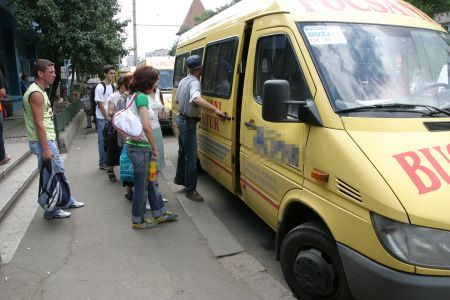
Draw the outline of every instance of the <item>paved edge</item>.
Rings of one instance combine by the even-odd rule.
[[[250,290],[259,295],[263,299],[272,300],[270,299],[290,300],[296,299],[290,290],[285,287],[271,276],[263,266],[252,256],[245,252],[227,257],[219,258],[219,261],[223,268],[230,272],[234,278],[248,286]]]
[[[67,152],[72,141],[75,137],[79,130],[82,125],[82,124],[86,123],[86,116],[84,111],[80,110],[74,117],[70,122],[64,129],[64,131],[60,132],[59,139],[59,143],[58,145],[60,153],[67,153]]]
[[[245,251],[241,245],[234,237],[219,219],[215,216],[213,212],[205,202],[195,202],[190,200],[183,194],[177,192],[177,198],[180,203],[187,214],[192,220],[206,241],[213,253],[218,258],[231,255]],[[182,187],[173,184],[172,180],[175,174],[175,169],[172,163],[168,160],[166,160],[166,167],[161,171],[164,177],[171,189],[176,192]]]

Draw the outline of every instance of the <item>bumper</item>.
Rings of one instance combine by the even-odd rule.
[[[432,276],[426,276],[402,272],[391,269],[381,265],[373,261],[351,249],[339,243],[338,248],[350,288],[355,299],[372,300],[386,299],[407,300],[420,300],[424,299],[437,300],[446,300],[450,299],[450,277]]]

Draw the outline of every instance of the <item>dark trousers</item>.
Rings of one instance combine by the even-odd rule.
[[[178,158],[176,173],[176,178],[182,182],[183,182],[187,192],[190,192],[196,190],[197,180],[197,157],[196,120],[192,118],[187,118],[183,116],[179,115],[176,120],[179,131],[179,135],[178,139],[179,143]]]

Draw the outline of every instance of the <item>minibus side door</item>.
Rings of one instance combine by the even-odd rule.
[[[241,166],[241,186],[248,205],[274,229],[277,225],[277,216],[280,203],[286,192],[293,189],[301,189],[303,178],[304,153],[309,125],[298,121],[298,107],[289,107],[289,116],[292,122],[274,123],[266,121],[262,118],[262,96],[264,81],[272,79],[286,79],[290,84],[290,89],[292,100],[302,100],[308,92],[297,54],[299,50],[292,32],[288,27],[276,27],[265,29],[258,28],[258,23],[263,26],[264,22],[255,22],[250,43],[243,97],[243,107],[241,119],[241,148],[240,152]]]

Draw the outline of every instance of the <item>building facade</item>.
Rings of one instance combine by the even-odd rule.
[[[16,21],[12,13],[11,8],[7,6],[7,0],[0,0],[0,68],[6,79],[8,99],[2,99],[2,102],[7,109],[9,115],[13,113],[11,112],[22,109],[20,83],[20,78],[22,74],[28,76],[30,82],[33,80],[33,63],[36,58],[36,47],[33,41],[32,32],[24,33],[18,30]]]

